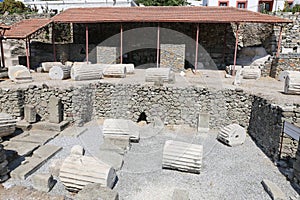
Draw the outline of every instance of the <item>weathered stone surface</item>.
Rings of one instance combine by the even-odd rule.
[[[246,138],[246,131],[244,128],[237,124],[233,124],[229,125],[224,127],[225,128],[220,129],[217,139],[226,144],[230,146],[236,146],[240,145],[244,143]]]
[[[16,119],[15,119],[10,115],[6,113],[0,113],[0,137],[6,136],[11,134],[14,133],[16,126]]]
[[[101,46],[97,46],[97,63],[106,64],[111,64],[116,63],[117,57],[118,48],[117,47]]]
[[[44,72],[49,72],[52,67],[57,66],[62,66],[64,65],[60,62],[45,62],[41,63],[42,68]]]
[[[61,99],[58,98],[54,96],[51,96],[49,100],[48,106],[49,118],[49,122],[52,123],[57,123],[57,124],[63,121],[63,113]]]
[[[19,179],[24,180],[29,176],[35,172],[37,170],[48,160],[53,156],[59,151],[63,148],[60,147],[51,145],[45,145],[41,147],[36,151],[34,152],[32,157],[26,158],[22,165],[19,166],[11,172],[11,177],[15,179]]]
[[[121,155],[124,155],[126,153],[127,149],[122,148],[109,142],[105,141],[100,145],[100,151],[108,151],[115,152]]]
[[[51,80],[61,80],[65,79],[70,78],[71,68],[71,66],[53,66],[49,71],[49,76]]]
[[[73,155],[80,155],[80,156],[84,155],[85,151],[83,147],[79,145],[76,145],[72,147],[71,150],[70,154]]]
[[[181,189],[174,189],[173,196],[172,195],[172,200],[187,200],[191,199],[189,197],[189,192],[185,190]]]
[[[207,113],[200,113],[198,116],[198,120],[197,131],[200,132],[208,132],[209,130],[209,123],[210,115]]]
[[[68,127],[64,130],[61,132],[59,136],[72,136],[77,137],[79,136],[88,130],[86,127],[81,127],[71,126],[69,127]]]
[[[8,75],[11,80],[17,82],[30,82],[32,81],[32,77],[29,70],[24,66],[20,65],[15,65],[17,66],[10,66],[8,69]]]
[[[160,79],[162,79],[163,82],[173,83],[175,81],[173,75],[173,71],[172,73],[171,68],[149,68],[145,70],[145,82],[154,82]]]
[[[289,94],[298,94],[299,96],[300,92],[300,72],[294,71],[290,71],[285,80],[284,93]]]
[[[105,135],[104,140],[104,142],[111,143],[109,144],[115,145],[125,150],[128,150],[130,147],[131,146],[130,141],[130,136],[128,135],[120,135],[116,136],[112,135]]]
[[[103,187],[101,184],[97,183],[92,183],[94,184],[89,184],[87,185],[80,191],[78,193],[75,197],[75,200],[87,200],[85,199],[94,200],[98,199],[105,200],[119,200],[119,196],[117,192],[107,187]]]
[[[25,105],[24,106],[24,117],[25,121],[30,122],[28,123],[32,123],[36,122],[36,111],[34,106],[32,105],[27,104]]]
[[[42,145],[47,143],[49,141],[55,137],[60,133],[58,132],[51,131],[37,130],[29,130],[31,131],[26,131],[12,138],[10,141],[14,142],[35,143]]]
[[[51,191],[51,190],[54,186],[56,182],[55,181],[53,178],[53,176],[49,174],[35,174],[32,178],[33,188],[34,188],[40,191],[47,192]]]
[[[258,68],[246,68],[242,69],[242,75],[243,79],[259,79],[261,76],[261,70]]]
[[[130,136],[130,140],[133,141],[138,141],[140,137],[139,136],[139,128],[137,124],[130,120],[120,119],[105,119],[103,125],[103,134],[104,138],[107,136],[119,136],[123,137],[124,135],[126,136]]]
[[[282,71],[280,72],[279,73],[278,80],[282,82],[285,82],[285,80],[290,71]]]
[[[242,74],[242,70],[237,70],[236,74],[235,75],[235,79],[233,85],[237,85],[237,86],[242,84],[242,77],[243,79]]]
[[[93,183],[98,183],[102,185],[100,186],[112,188],[115,183],[116,179],[116,174],[114,169],[107,165],[92,157],[86,156],[74,156],[74,155],[66,158],[63,163],[60,170],[59,177],[62,183],[63,183],[67,190],[72,191],[78,191],[82,189],[87,185]]]
[[[62,164],[63,162],[63,160],[61,159],[51,159],[51,162],[49,166],[49,171],[53,176],[57,177],[59,176],[59,172]]]
[[[105,77],[109,77],[124,78],[126,77],[126,66],[122,65],[117,65],[111,64],[113,65],[106,65],[103,70],[103,74]]]
[[[39,123],[32,124],[32,128],[35,129],[51,131],[58,131],[58,132],[62,131],[66,128],[69,123],[69,121],[63,121],[57,124],[58,123],[52,123],[45,121],[41,121],[43,122],[37,122]]]
[[[34,143],[15,141],[8,141],[3,143],[5,147],[6,150],[10,150],[18,153],[19,156],[26,156],[30,155],[33,151],[39,147],[41,145],[38,143]]]
[[[165,68],[172,68],[172,70],[176,71],[180,71],[184,69],[185,55],[185,44],[161,44],[160,47],[160,67]]]
[[[94,80],[101,79],[103,76],[103,71],[105,67],[105,65],[101,64],[87,64],[75,65],[75,62],[71,70],[71,79],[76,81],[87,80]]]
[[[265,178],[262,182],[262,184],[267,193],[270,195],[273,200],[285,200],[288,198],[285,195],[277,185],[270,181],[266,179]]]
[[[198,145],[189,143],[182,142],[170,140],[168,140],[167,142],[166,140],[163,150],[163,154],[162,167],[172,169],[199,174],[201,170],[202,161],[203,147],[202,145]]]

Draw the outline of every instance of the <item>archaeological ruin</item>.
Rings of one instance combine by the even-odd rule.
[[[114,8],[81,8],[69,9],[53,17],[42,17],[20,20],[8,26],[9,19],[1,18],[4,23],[0,25],[1,66],[0,71],[0,188],[0,199],[11,199],[26,195],[36,199],[142,199],[296,199],[300,199],[300,148],[299,144],[300,126],[300,56],[299,13],[278,13],[274,16],[233,8],[191,7],[150,7]]]

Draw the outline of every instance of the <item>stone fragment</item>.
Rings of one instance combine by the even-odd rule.
[[[130,140],[133,141],[137,142],[139,139],[140,138],[139,133],[139,127],[137,124],[130,120],[120,119],[105,119],[103,125],[103,134],[104,138],[107,136],[119,136],[123,137],[126,136],[130,136]]]
[[[286,71],[283,71],[279,72],[278,79],[279,81],[284,82],[285,82],[285,80],[290,71],[284,70]]]
[[[30,82],[32,81],[32,77],[29,70],[24,66],[22,65],[18,65],[14,66],[10,66],[8,69],[8,75],[11,80],[15,82]]]
[[[237,86],[242,84],[242,77],[241,73],[242,75],[242,70],[238,70],[235,75],[235,79],[233,85],[237,85]]]
[[[58,131],[58,132],[62,131],[66,128],[69,123],[69,121],[63,121],[59,123],[51,123],[46,121],[42,121],[37,123],[32,124],[32,128],[35,129],[51,131]]]
[[[210,115],[207,113],[201,113],[198,115],[198,119],[197,130],[199,132],[208,132],[209,130],[209,121]]]
[[[49,99],[48,108],[49,118],[49,122],[53,123],[57,123],[58,124],[63,121],[63,115],[62,110],[63,112],[62,106],[61,99],[58,98],[54,96],[51,96]]]
[[[285,200],[287,199],[285,195],[282,191],[277,185],[270,181],[266,179],[265,178],[262,182],[262,184],[267,193],[268,193],[273,200]]]
[[[125,150],[131,149],[130,148],[131,144],[130,143],[130,136],[128,135],[118,136],[110,135],[106,135],[104,138],[104,142],[111,143],[109,144],[115,145]]]
[[[26,121],[24,120],[20,120],[22,121],[18,121],[16,124],[16,128],[22,129],[23,131],[27,131],[31,129],[32,127],[32,125]]]
[[[203,150],[203,146],[189,143],[182,142],[178,141],[168,140],[167,142],[166,140],[163,150],[163,154],[162,167],[165,168],[188,172],[195,173],[199,174],[201,170],[202,160]]]
[[[9,140],[12,142],[35,143],[42,145],[45,144],[49,141],[55,137],[59,134],[58,132],[39,130],[29,130],[31,131],[26,131],[16,136]]]
[[[63,160],[59,159],[51,159],[51,162],[49,166],[49,171],[53,176],[57,177],[59,176],[59,172],[62,164],[63,162]]]
[[[63,163],[60,170],[59,177],[61,181],[67,190],[71,191],[76,192],[82,189],[87,185],[93,183],[98,183],[102,186],[111,188],[114,186],[116,179],[116,174],[114,169],[106,164],[93,157],[87,156],[75,156],[73,155],[66,158]]]
[[[24,107],[24,117],[25,121],[30,122],[28,123],[32,123],[36,122],[36,111],[34,106],[32,105],[26,104]]]
[[[39,169],[42,165],[52,157],[63,148],[61,147],[60,147],[52,145],[44,145],[34,152],[32,157],[26,158],[22,165],[19,166],[11,172],[11,177],[15,179],[24,180],[29,176]]]
[[[88,200],[86,199],[93,200],[119,200],[119,196],[117,192],[107,187],[103,187],[101,184],[97,183],[92,183],[94,184],[89,184],[87,185],[80,191],[78,193],[75,197],[75,200]]]
[[[289,94],[300,94],[300,72],[296,71],[289,71],[289,73],[286,78],[285,81],[284,89],[284,93]]]
[[[64,65],[60,62],[45,62],[41,63],[42,68],[44,72],[49,72],[52,67],[57,66],[62,66]]]
[[[103,71],[105,66],[102,64],[78,64],[74,63],[72,68],[71,71],[71,79],[76,81],[87,80],[97,80],[102,78],[103,76]]]
[[[82,155],[80,156],[84,155],[85,150],[84,149],[83,147],[79,145],[76,145],[72,147],[71,150],[70,154],[73,155]]]
[[[181,189],[174,189],[173,196],[172,195],[172,200],[187,200],[191,199],[189,197],[189,192],[185,190]]]
[[[173,74],[174,76],[174,74],[171,70],[171,68],[149,68],[145,70],[145,82],[155,82],[159,80],[160,79],[164,82],[170,83],[174,83],[175,81]]]
[[[10,115],[6,113],[0,113],[0,137],[2,137],[10,135],[13,133],[14,133],[16,126],[16,122],[17,120],[15,119]]]
[[[124,65],[120,65],[112,64],[111,65],[107,65],[104,67],[103,74],[105,77],[109,77],[124,78],[126,77],[126,72],[127,74],[126,67]]]
[[[49,174],[34,174],[32,178],[33,188],[34,188],[39,191],[47,192],[51,191],[51,190],[54,186],[56,182],[55,181],[53,178],[53,176]]]
[[[261,70],[258,68],[246,68],[242,69],[242,73],[241,71],[243,79],[259,79],[261,76]]]
[[[115,152],[121,155],[124,155],[125,154],[127,150],[113,144],[109,142],[105,141],[100,145],[100,151],[108,151]]]
[[[54,66],[50,69],[49,74],[49,76],[51,80],[61,80],[65,79],[70,78],[71,68],[71,66]]]
[[[222,142],[230,146],[236,146],[240,145],[244,143],[246,138],[246,131],[244,128],[237,124],[231,124],[227,126],[226,126],[221,129],[220,130],[217,136],[217,139]]]

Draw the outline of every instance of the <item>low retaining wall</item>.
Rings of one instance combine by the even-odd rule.
[[[93,119],[106,117],[115,118],[125,118],[137,121],[141,113],[145,112],[150,123],[154,117],[160,117],[166,125],[174,125],[187,124],[196,128],[199,113],[210,113],[210,128],[217,129],[232,123],[237,123],[248,129],[249,134],[269,157],[276,159],[278,155],[282,123],[285,120],[296,122],[300,122],[300,105],[294,105],[287,107],[276,105],[260,97],[248,94],[240,90],[218,90],[196,87],[181,88],[175,87],[162,87],[136,84],[136,85],[101,83],[95,83],[62,89],[45,86],[36,86],[32,85],[24,89],[0,89],[0,112],[6,112],[12,114],[17,117],[23,117],[23,106],[27,103],[36,106],[37,112],[43,120],[48,118],[48,112],[47,108],[49,99],[51,95],[55,95],[61,99],[64,106],[64,119],[72,121],[77,125],[81,125]],[[297,147],[297,143],[288,138],[284,138],[284,142],[283,157],[294,157]]]

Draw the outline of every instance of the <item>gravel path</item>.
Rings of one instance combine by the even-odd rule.
[[[128,200],[166,200],[171,199],[174,188],[184,189],[188,191],[191,199],[194,200],[204,199],[209,200],[236,200],[244,199],[263,200],[269,200],[270,198],[263,188],[261,184],[262,179],[269,179],[278,185],[285,193],[289,197],[297,198],[299,196],[290,184],[274,165],[253,142],[250,137],[246,137],[246,141],[243,145],[235,147],[228,147],[216,141],[217,131],[211,131],[208,133],[196,133],[193,129],[182,126],[178,126],[173,129],[166,128],[162,131],[151,129],[151,127],[144,127],[141,133],[141,139],[139,143],[133,143],[131,150],[124,156],[124,164],[122,170],[117,172],[119,180],[114,189],[119,192],[121,199]],[[200,175],[171,170],[161,169],[162,157],[162,150],[165,141],[169,139],[188,142],[203,145],[204,149],[202,170]],[[99,150],[99,146],[102,142],[102,127],[96,120],[84,125],[89,129],[78,137],[64,136],[58,136],[48,144],[63,146],[63,150],[56,155],[41,168],[36,172],[48,172],[50,164],[55,160],[64,158],[69,155],[70,150],[72,146],[78,144],[83,146],[86,150],[86,155],[95,155]],[[56,176],[58,182],[50,193],[52,195],[65,195],[72,198],[74,195],[67,192]],[[31,176],[25,181],[21,182],[10,180],[4,185],[16,184],[15,185],[31,186]]]

